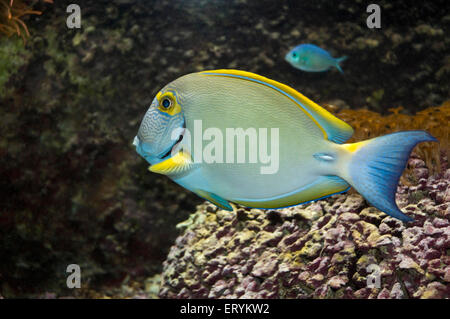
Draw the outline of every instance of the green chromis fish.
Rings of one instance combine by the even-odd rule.
[[[305,71],[310,72],[321,72],[326,71],[335,66],[342,74],[344,72],[339,64],[348,58],[345,56],[338,58],[333,58],[330,53],[323,49],[315,45],[311,44],[301,44],[293,49],[285,55],[285,60],[289,63],[295,68]]]
[[[256,74],[235,70],[211,70],[185,75],[166,85],[155,97],[145,115],[133,143],[138,153],[150,163],[150,171],[167,175],[175,182],[225,210],[233,210],[231,202],[254,208],[270,209],[297,205],[347,191],[352,186],[369,202],[378,209],[403,221],[413,220],[402,213],[395,203],[395,195],[398,182],[413,148],[417,143],[437,140],[425,131],[404,131],[355,143],[344,143],[353,135],[353,128],[292,88]]]

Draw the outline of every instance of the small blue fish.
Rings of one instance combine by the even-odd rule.
[[[321,72],[329,70],[332,67],[336,67],[342,74],[343,72],[339,64],[348,57],[344,56],[339,58],[333,58],[330,53],[323,49],[315,45],[311,44],[301,44],[293,49],[285,56],[285,60],[289,63],[294,67],[301,70],[311,72]]]

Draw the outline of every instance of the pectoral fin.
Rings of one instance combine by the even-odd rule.
[[[181,151],[173,156],[159,163],[153,165],[148,168],[152,172],[167,175],[178,174],[186,172],[188,170],[193,168],[194,164],[191,157],[189,153]]]
[[[203,190],[195,190],[195,193],[199,196],[209,201],[219,207],[225,210],[232,211],[233,211],[233,207],[230,205],[228,201],[217,195]]]

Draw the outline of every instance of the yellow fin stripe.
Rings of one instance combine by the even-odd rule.
[[[356,152],[359,149],[363,146],[367,144],[368,141],[363,141],[361,142],[345,144],[342,145],[346,150],[352,153]]]
[[[207,75],[227,75],[240,77],[244,77],[267,84],[289,95],[285,95],[292,100],[322,131],[326,140],[329,137],[328,130],[334,131],[334,129],[345,132],[344,135],[350,137],[353,131],[349,125],[336,117],[326,110],[303,95],[294,89],[284,84],[250,72],[236,70],[221,69],[217,70],[205,71],[199,73]],[[326,126],[328,124],[333,127],[327,128]],[[290,98],[291,96],[295,99]]]
[[[264,208],[264,209],[275,208],[279,208],[302,204],[315,200],[318,200],[336,194],[347,191],[349,189],[349,185],[343,180],[339,178],[321,176],[316,181],[304,188],[294,193],[278,198],[258,201],[252,200],[234,199],[233,202],[249,207]]]

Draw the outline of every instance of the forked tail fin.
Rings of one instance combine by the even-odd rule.
[[[343,56],[339,58],[336,58],[335,60],[336,64],[335,65],[338,70],[342,73],[344,73],[340,65],[341,62],[345,61],[348,57],[347,56]]]
[[[438,141],[426,131],[405,131],[391,134],[358,143],[345,145],[353,154],[348,167],[349,182],[367,201],[380,210],[394,217],[403,221],[412,221],[413,219],[402,213],[395,203],[395,196],[399,179],[407,163],[411,151],[419,142]]]

